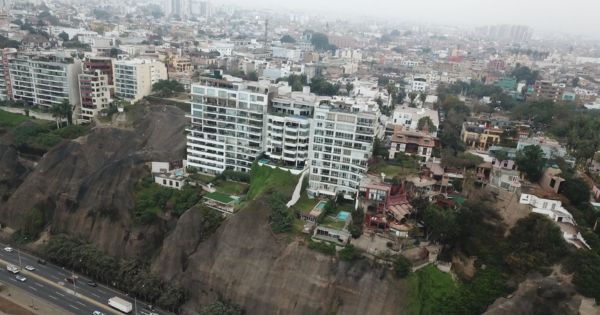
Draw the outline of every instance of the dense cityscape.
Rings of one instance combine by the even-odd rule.
[[[333,11],[294,1],[275,5],[266,0],[250,3],[210,0],[85,1],[77,0],[1,0],[0,13],[0,268],[0,314],[203,314],[419,314],[600,314],[600,227],[600,97],[600,40],[587,28],[578,33],[565,24],[563,33],[516,19],[468,25],[370,14],[350,15],[350,6]],[[355,12],[367,5],[357,0]],[[532,21],[539,18],[543,12],[533,12]]]

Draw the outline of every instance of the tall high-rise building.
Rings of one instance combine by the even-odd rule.
[[[249,171],[253,162],[264,151],[266,132],[265,124],[269,99],[269,87],[255,82],[233,82],[208,78],[201,78],[199,83],[191,85],[191,124],[188,129],[187,156],[188,165],[197,168],[201,173],[218,174],[226,170]]]
[[[266,155],[273,161],[280,165],[296,169],[303,169],[307,166],[310,136],[310,121],[313,115],[314,108],[319,105],[320,99],[315,94],[311,94],[308,87],[302,92],[292,92],[288,94],[278,95],[272,99],[271,104],[267,118],[267,130]]]
[[[182,19],[186,19],[190,17],[191,13],[191,0],[165,0],[164,7],[165,15],[168,16],[174,17],[176,16]]]
[[[47,52],[41,53],[38,52],[34,53],[9,53],[3,60],[3,65],[8,66],[8,76],[4,70],[4,76],[0,78],[0,81],[4,81],[2,85],[8,98],[14,100],[21,100],[33,105],[49,107],[62,102],[67,99],[71,105],[78,106],[80,103],[80,98],[78,84],[78,76],[82,71],[81,60],[74,58],[67,54],[60,52]]]
[[[120,60],[115,62],[115,73],[114,77],[115,83],[115,92],[116,96],[128,101],[134,102],[150,94],[152,90],[152,85],[160,80],[165,80],[168,78],[165,64],[159,61],[142,59],[133,59],[131,60]]]
[[[368,102],[355,99],[334,98],[329,104],[322,104],[315,108],[311,126],[309,150],[310,172],[308,192],[313,195],[327,195],[334,196],[341,193],[352,197],[356,194],[361,180],[366,175],[368,160],[371,156],[374,139],[379,133],[379,108],[375,102]]]
[[[79,85],[81,101],[81,105],[77,112],[79,119],[86,121],[93,121],[100,111],[108,109],[113,100],[111,94],[112,86],[109,85],[109,75],[99,70],[94,70],[92,71],[86,71],[85,73],[79,74]]]

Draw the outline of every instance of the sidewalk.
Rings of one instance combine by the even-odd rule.
[[[0,292],[0,314],[23,315],[30,315],[34,314],[43,315],[52,315],[73,314],[55,305],[30,294],[21,289],[5,283]]]
[[[36,119],[53,121],[55,120],[52,116],[52,115],[48,113],[44,113],[33,111],[30,110],[30,117],[35,117]],[[23,108],[16,108],[12,107],[0,106],[0,109],[8,112],[20,114],[26,115]]]

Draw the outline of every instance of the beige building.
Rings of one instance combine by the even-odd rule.
[[[121,60],[115,62],[115,84],[116,96],[120,98],[131,102],[135,102],[150,94],[152,90],[152,85],[160,80],[165,80],[168,78],[167,73],[167,69],[164,63],[155,60],[141,59],[133,59],[131,60]]]

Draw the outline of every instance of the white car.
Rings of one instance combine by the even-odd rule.
[[[24,282],[28,279],[27,278],[21,275],[17,275],[15,278],[20,281],[23,282]]]
[[[93,315],[103,315],[105,314],[99,311],[95,311],[94,310]]]
[[[15,250],[11,247],[6,247],[5,246],[4,251],[8,252],[12,252]]]
[[[34,271],[36,268],[30,265],[26,265],[25,268],[26,270],[30,271]]]

